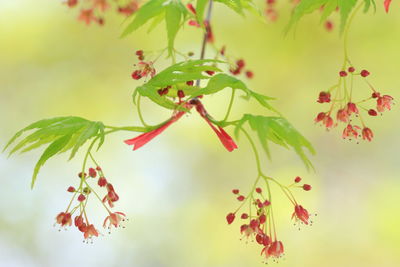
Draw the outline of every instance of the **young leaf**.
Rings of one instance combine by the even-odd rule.
[[[357,2],[357,0],[338,0],[338,4],[341,17],[341,21],[340,30],[342,33],[344,29],[348,18],[351,12],[355,6]]]
[[[37,163],[34,169],[34,172],[32,178],[31,184],[31,188],[33,188],[38,174],[40,169],[45,163],[48,159],[55,155],[64,148],[64,146],[68,144],[69,140],[71,139],[71,135],[66,135],[59,138],[49,145],[44,152]]]
[[[178,31],[181,25],[180,26],[182,14],[181,13],[181,9],[179,3],[172,1],[168,6],[167,4],[165,16],[166,22],[168,41],[168,47],[169,55],[172,56],[174,51],[174,42]]]
[[[257,133],[259,140],[267,155],[270,156],[268,141],[272,141],[274,143],[287,148],[291,147],[299,156],[305,164],[307,168],[312,168],[312,164],[306,155],[303,149],[308,149],[311,154],[316,154],[310,142],[303,137],[287,120],[281,117],[275,117],[257,116],[249,114],[245,114],[236,126],[235,133],[238,133],[240,129],[245,122],[249,122],[251,129]]]
[[[134,14],[134,18],[132,22],[126,27],[121,36],[122,37],[124,37],[129,34],[135,31],[142,26],[151,19],[156,17],[157,16],[161,13],[165,11],[165,6],[164,4],[166,0],[151,0],[146,3]]]
[[[99,134],[100,127],[104,127],[102,123],[100,122],[89,122],[84,128],[84,129],[80,134],[79,132],[79,136],[77,139],[73,148],[69,159],[72,159],[75,155],[78,150],[86,141]]]

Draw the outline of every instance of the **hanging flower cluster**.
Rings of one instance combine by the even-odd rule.
[[[125,220],[125,214],[121,212],[114,212],[110,209],[114,207],[114,203],[119,200],[119,196],[115,191],[113,185],[106,180],[102,168],[98,166],[95,168],[89,168],[87,173],[80,172],[78,175],[80,182],[78,189],[72,186],[68,187],[67,191],[73,194],[69,203],[65,211],[59,213],[56,217],[56,224],[63,228],[69,227],[73,224],[79,231],[83,233],[84,241],[88,243],[94,237],[99,237],[100,232],[93,224],[89,222],[89,218],[87,210],[87,204],[89,200],[93,198],[100,202],[105,209],[108,215],[104,220],[103,227],[111,230],[112,225],[116,228],[121,227],[121,223]],[[99,188],[105,188],[106,192],[103,198],[96,192],[94,186],[90,185],[95,181]]]
[[[292,192],[293,188],[301,188],[306,191],[311,190],[311,186],[307,184],[299,185],[301,181],[301,177],[296,177],[291,185],[287,186],[282,185],[275,179],[261,175],[259,178],[263,179],[266,184],[266,188],[257,187],[257,180],[249,194],[243,196],[238,189],[233,189],[232,192],[240,203],[239,207],[235,211],[230,213],[226,217],[227,224],[232,224],[238,215],[242,223],[240,227],[240,232],[246,240],[250,239],[255,241],[262,247],[261,254],[265,257],[266,261],[270,258],[276,261],[284,255],[284,247],[282,241],[278,240],[273,208],[274,204],[271,199],[271,189],[268,183],[271,181],[277,184],[292,204],[294,208],[291,219],[295,220],[295,224],[302,224],[307,225],[311,224],[309,212],[304,208],[298,204]],[[239,213],[244,207],[248,207],[246,211]]]
[[[345,70],[341,70],[338,75],[339,79],[338,83],[331,87],[329,90],[320,92],[317,102],[322,104],[326,103],[330,105],[327,111],[320,112],[315,119],[315,123],[322,123],[328,130],[342,123],[344,124],[344,129],[342,135],[343,139],[356,139],[360,137],[365,140],[371,141],[374,135],[372,130],[366,124],[364,116],[374,117],[386,111],[390,110],[393,103],[393,97],[388,95],[384,95],[377,91],[367,79],[371,72],[365,70],[357,71],[352,65]],[[369,92],[366,98],[359,100],[354,100],[353,93],[353,87],[354,79],[360,78],[366,82],[366,88]]]
[[[96,23],[100,25],[103,25],[105,21],[104,16],[105,12],[111,9],[115,9],[120,14],[126,16],[130,16],[139,9],[139,4],[138,0],[83,0],[66,0],[65,3],[69,8],[79,7],[80,9],[79,13],[78,20],[83,22],[88,25],[92,23]]]

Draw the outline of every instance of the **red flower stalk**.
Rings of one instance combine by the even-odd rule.
[[[138,149],[147,143],[160,134],[172,124],[181,118],[186,112],[182,111],[175,113],[168,121],[158,128],[140,135],[132,139],[125,140],[124,142],[129,145],[133,145],[133,150],[137,150]]]
[[[295,208],[295,210],[292,216],[292,220],[295,217],[298,222],[299,220],[301,221],[305,224],[308,225],[309,215],[308,211],[305,209],[300,205],[296,205]]]
[[[217,135],[221,142],[228,151],[230,152],[237,148],[237,146],[232,137],[227,134],[223,128],[219,126],[215,127],[213,123],[210,121],[209,116],[207,112],[199,99],[194,99],[190,101],[190,104],[194,105],[199,114],[203,117]]]

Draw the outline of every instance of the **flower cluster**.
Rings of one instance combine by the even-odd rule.
[[[308,225],[310,224],[310,215],[307,210],[297,203],[291,191],[292,188],[301,188],[306,191],[311,190],[311,186],[307,184],[299,185],[301,181],[301,177],[296,177],[291,185],[285,186],[279,183],[274,178],[262,176],[267,185],[265,192],[262,188],[257,186],[258,178],[253,188],[247,196],[242,195],[238,189],[233,189],[232,192],[240,203],[235,212],[230,212],[226,217],[227,224],[232,224],[236,218],[236,214],[243,208],[245,203],[249,203],[248,211],[240,213],[240,218],[243,222],[240,227],[240,231],[244,238],[254,240],[262,247],[261,254],[267,259],[272,258],[275,262],[284,255],[284,247],[282,242],[277,238],[276,225],[274,218],[273,208],[273,204],[271,201],[271,191],[269,185],[269,181],[272,181],[278,185],[294,206],[294,211],[291,217],[298,223]]]
[[[68,187],[67,191],[74,194],[73,195],[65,212],[60,212],[56,217],[56,224],[60,225],[60,227],[72,226],[72,222],[78,230],[83,233],[84,241],[88,242],[94,237],[99,237],[99,230],[95,228],[94,224],[90,223],[87,211],[86,209],[88,201],[92,194],[99,201],[106,210],[108,214],[104,221],[103,226],[105,228],[111,229],[112,225],[116,228],[121,227],[121,222],[125,220],[125,214],[121,212],[112,212],[110,208],[114,207],[114,202],[118,201],[119,197],[116,193],[112,184],[107,181],[101,168],[98,166],[95,168],[89,168],[87,173],[79,173],[80,183],[79,187],[76,189],[72,186]],[[103,199],[100,198],[99,194],[95,191],[93,187],[89,185],[90,180],[94,180],[97,179],[97,185],[101,188],[105,187],[108,190]],[[109,208],[104,204],[108,202]],[[74,219],[71,218],[75,215]]]
[[[339,80],[336,84],[326,91],[320,92],[318,97],[317,102],[322,104],[327,103],[330,107],[325,111],[320,112],[315,119],[315,123],[321,123],[328,130],[342,123],[345,125],[342,134],[343,139],[356,139],[360,137],[365,140],[371,141],[374,135],[371,129],[366,126],[363,116],[376,117],[380,112],[381,116],[384,111],[390,110],[393,103],[393,98],[388,95],[384,95],[377,91],[367,79],[371,72],[367,70],[356,71],[355,67],[351,66],[346,69],[340,70],[338,74]],[[361,78],[367,85],[369,94],[366,98],[359,100],[354,100],[353,91],[353,83],[355,78]]]
[[[156,74],[156,70],[153,66],[154,61],[145,61],[144,62],[145,58],[143,50],[137,50],[135,53],[139,61],[138,63],[134,65],[136,69],[132,72],[131,77],[136,80],[140,80],[142,77],[147,78],[148,76],[152,77]]]
[[[80,11],[79,15],[78,20],[83,22],[88,25],[93,22],[103,26],[104,22],[104,13],[112,7],[115,3],[117,12],[126,16],[129,16],[135,12],[139,9],[139,4],[137,0],[131,0],[127,1],[117,0],[112,1],[108,0],[66,0],[65,3],[68,7],[73,8],[78,6],[80,7]]]

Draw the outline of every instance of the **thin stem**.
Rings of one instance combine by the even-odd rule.
[[[345,68],[348,61],[351,65],[351,63],[348,57],[348,37],[349,29],[353,21],[355,16],[364,4],[362,1],[356,8],[351,15],[347,23],[344,33],[344,61],[342,69],[343,71]]]
[[[250,136],[247,132],[247,131],[242,128],[241,129],[242,131],[246,136],[251,145],[252,148],[255,156],[257,168],[259,176],[263,176],[263,174],[261,168],[260,160],[258,151],[253,140],[252,140]]]
[[[201,49],[200,60],[204,59],[205,55],[206,48],[207,44],[208,30],[206,29],[204,34],[203,37],[202,45]],[[212,14],[213,0],[210,0],[209,3],[208,9],[205,21],[210,25],[211,15]],[[199,78],[196,82],[196,86],[200,86],[200,80]]]
[[[139,118],[143,126],[148,127],[148,123],[147,125],[146,122],[144,120],[141,110],[141,104],[140,106],[141,100],[141,96],[142,95],[138,94],[137,105],[137,110]]]
[[[228,118],[230,114],[232,106],[233,106],[233,104],[235,96],[235,92],[236,90],[232,88],[232,92],[229,104],[226,115],[225,116],[223,120],[224,123]]]

